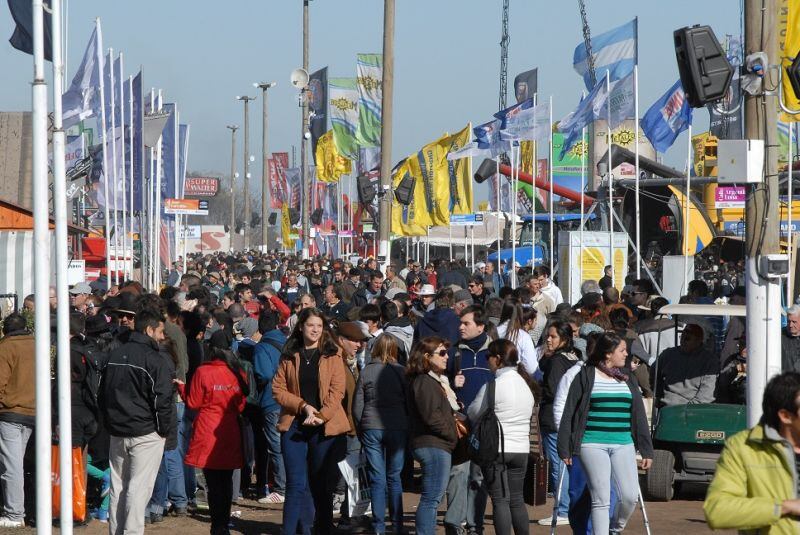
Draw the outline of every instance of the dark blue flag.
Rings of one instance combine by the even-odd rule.
[[[28,54],[33,54],[33,12],[31,0],[8,0],[8,4],[11,12],[12,17],[16,23],[16,27],[9,41],[13,47]],[[50,4],[49,0],[44,0],[44,56],[46,60],[52,61],[52,18],[49,12]]]
[[[654,147],[659,152],[665,152],[674,142],[680,133],[688,128],[692,123],[692,111],[679,79],[668,91],[650,107],[640,122],[643,131]]]

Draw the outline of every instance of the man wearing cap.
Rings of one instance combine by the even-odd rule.
[[[703,328],[696,324],[687,324],[682,333],[679,347],[668,348],[658,358],[657,366],[658,370],[656,399],[663,406],[709,403],[713,403],[717,378],[720,368],[719,359],[712,353],[703,347],[704,335]]]
[[[463,289],[454,292],[454,302],[453,309],[456,314],[460,315],[462,311],[466,308],[475,304],[472,292],[471,294],[470,290]]]
[[[429,284],[424,284],[417,293],[418,302],[415,305],[412,311],[415,314],[419,317],[423,316],[434,308],[434,302],[436,294],[436,291],[433,285]]]
[[[342,349],[345,369],[346,389],[344,402],[346,412],[350,425],[350,430],[347,434],[347,454],[358,453],[361,448],[352,416],[352,407],[358,376],[357,354],[363,349],[368,337],[356,322],[341,322],[336,331],[338,344]],[[350,518],[348,512],[348,493],[344,491],[345,499],[341,507],[341,519],[338,526],[339,530],[349,531],[350,527]]]
[[[211,293],[217,296],[217,300],[220,301],[222,296],[227,290],[221,283],[221,276],[219,272],[215,271],[212,271],[207,274],[207,287]]]
[[[69,291],[72,306],[73,310],[83,313],[86,311],[86,301],[88,296],[92,294],[92,290],[88,283],[84,282],[81,282],[74,285]]]

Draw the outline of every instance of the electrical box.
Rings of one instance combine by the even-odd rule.
[[[777,279],[789,277],[788,276],[790,269],[789,256],[784,254],[768,254],[760,256],[758,259],[761,275],[767,278]]]
[[[745,184],[760,183],[763,179],[764,147],[764,140],[719,140],[717,149],[718,177],[718,184]]]

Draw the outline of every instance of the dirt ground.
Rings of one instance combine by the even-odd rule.
[[[652,533],[656,534],[673,533],[710,533],[703,516],[702,502],[706,486],[696,485],[685,485],[677,499],[667,503],[648,502],[646,506]],[[240,511],[240,518],[234,518],[232,532],[248,535],[273,534],[280,535],[281,505],[262,505],[250,500],[243,500],[241,504],[235,507],[233,511]],[[163,534],[181,534],[196,535],[209,533],[209,517],[201,513],[187,518],[168,517],[163,523],[146,526],[146,533]],[[529,513],[532,520],[530,533],[549,534],[549,527],[538,526],[534,520],[550,516],[552,504],[549,500],[545,506],[529,507]],[[419,495],[410,493],[404,495],[404,504],[407,528],[413,534],[413,520]],[[631,534],[644,534],[645,530],[641,510],[637,508],[625,532]],[[95,521],[85,527],[76,528],[74,533],[84,535],[100,535],[108,532],[108,526]],[[487,509],[485,534],[493,535],[491,505]],[[35,532],[31,527],[23,530],[0,530],[0,534],[8,533],[31,534]],[[570,533],[568,526],[560,526],[557,533],[565,534]],[[444,534],[444,529],[440,527],[439,532]],[[55,527],[54,532],[60,531]]]

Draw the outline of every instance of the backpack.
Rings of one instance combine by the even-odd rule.
[[[486,385],[486,407],[472,427],[467,440],[467,454],[469,459],[481,467],[492,465],[504,451],[503,429],[494,411],[496,381],[492,380]]]
[[[247,384],[249,388],[246,398],[246,404],[258,407],[260,404],[260,392],[257,386],[253,365],[250,361],[243,359],[239,359],[239,363],[242,369],[246,374],[247,380]]]
[[[81,385],[81,397],[84,404],[97,418],[100,414],[100,405],[99,401],[100,387],[104,371],[107,365],[109,356],[107,352],[94,350],[86,348],[83,352],[83,361],[85,365],[85,373],[83,381]]]

